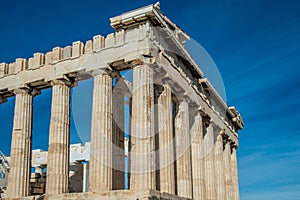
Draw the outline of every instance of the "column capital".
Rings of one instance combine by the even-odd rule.
[[[224,144],[226,144],[230,146],[232,148],[237,148],[238,146],[236,142],[232,140],[229,136],[225,134],[225,130],[223,136],[224,134]]]
[[[157,84],[153,87],[155,87],[154,92],[155,92],[155,96],[158,97],[167,89],[171,91],[171,88],[169,84],[167,83],[163,83],[165,84]]]
[[[92,77],[93,77],[106,73],[105,69],[97,69],[90,72],[90,73]]]
[[[65,85],[69,87],[77,86],[75,85],[77,84],[73,81],[69,79],[55,79],[50,81],[51,86],[58,85]]]
[[[178,100],[178,102],[179,104],[184,101],[189,104],[193,103],[192,102],[192,101],[188,95],[184,94],[182,95],[176,95],[176,96]]]
[[[146,64],[150,65],[155,63],[155,57],[154,57],[150,55],[140,55],[140,57],[131,61],[130,64],[130,65],[133,69],[134,67]]]
[[[93,77],[104,74],[108,75],[112,77],[116,74],[115,73],[113,69],[109,67],[105,69],[104,68],[98,69],[96,69],[90,72],[90,75]]]
[[[143,65],[145,63],[140,59],[136,59],[130,62],[130,64],[131,68],[133,68],[137,66]]]
[[[30,88],[31,87],[27,87],[25,88],[18,88],[13,90],[13,91],[15,95],[20,94],[28,94],[34,96],[39,95],[41,92],[39,90]],[[1,98],[0,100],[1,102]]]
[[[231,141],[230,140],[230,144],[232,148],[233,149],[237,149],[238,147],[239,146],[235,143],[237,142]]]

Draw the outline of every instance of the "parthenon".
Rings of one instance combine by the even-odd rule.
[[[11,64],[0,63],[0,104],[5,105],[7,99],[15,96],[15,105],[10,160],[10,166],[7,190],[7,199],[151,199],[239,200],[238,176],[236,152],[238,145],[238,130],[243,128],[243,119],[234,107],[228,107],[185,48],[184,43],[191,38],[160,11],[159,4],[154,4],[125,13],[110,19],[111,25],[116,31],[105,37],[98,35],[85,42],[75,41],[71,46],[57,47],[46,53],[35,53],[31,59],[18,58]],[[70,193],[69,188],[70,132],[70,89],[79,82],[88,79],[94,79],[90,148],[88,189],[80,193]],[[46,193],[36,197],[31,192],[30,181],[32,150],[31,146],[33,98],[46,88],[52,88],[52,97],[47,164]],[[125,120],[124,104],[129,106],[130,112],[128,146],[129,163],[124,163],[125,149]],[[132,82],[121,75],[125,71],[132,71]],[[128,164],[129,177],[125,181],[126,164]],[[128,181],[129,189],[125,189],[124,183]]]

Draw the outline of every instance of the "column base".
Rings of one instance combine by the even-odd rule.
[[[90,200],[123,200],[143,200],[147,199],[152,200],[191,200],[191,199],[180,197],[176,195],[166,193],[162,193],[158,191],[154,190],[137,191],[125,190],[114,190],[112,191],[106,192],[92,193],[88,192],[84,193],[68,193],[56,195],[50,195],[32,196],[15,199],[13,200],[58,200],[56,199],[65,200],[75,200],[79,199]],[[4,199],[9,200],[9,197]]]

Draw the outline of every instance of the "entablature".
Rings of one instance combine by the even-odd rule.
[[[93,40],[89,40],[85,44],[79,41],[73,42],[71,46],[67,46],[63,48],[59,47],[52,48],[52,51],[45,53],[35,53],[32,58],[26,59],[17,58],[15,62],[9,64],[5,63],[0,63],[0,97],[3,99],[13,96],[13,90],[19,88],[28,87],[40,90],[51,87],[50,82],[51,80],[60,79],[67,77],[78,81],[91,78],[91,71],[98,69],[102,69],[114,71],[120,71],[132,68],[133,63],[137,60],[141,59],[141,55],[148,55],[149,53],[148,41],[146,25],[141,25],[138,29],[115,32],[104,37],[99,35],[93,37]]]

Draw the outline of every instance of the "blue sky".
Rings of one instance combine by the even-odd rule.
[[[169,18],[177,24],[206,49],[218,67],[226,88],[227,104],[235,105],[243,116],[245,127],[240,133],[240,145],[238,151],[238,159],[240,182],[241,200],[253,200],[280,199],[291,200],[300,199],[300,130],[299,126],[300,118],[299,112],[300,104],[300,26],[299,1],[279,0],[268,1],[256,0],[207,1],[181,1],[175,0],[169,1],[161,0],[161,9]],[[2,0],[0,4],[0,62],[13,62],[17,57],[30,58],[34,52],[48,52],[55,46],[66,46],[77,40],[86,41],[98,34],[105,35],[113,31],[109,24],[109,18],[129,10],[155,2],[151,1],[124,0],[111,3],[87,0],[83,1],[71,0],[60,1],[56,0],[48,1],[14,1]],[[72,91],[72,106],[78,107],[80,102],[84,102],[83,109],[79,110],[73,109],[71,142],[87,141],[90,137],[85,134],[76,134],[89,132],[90,108],[92,89],[87,89],[93,82],[87,81],[82,83]],[[33,148],[47,149],[48,133],[51,102],[51,89],[44,91],[34,99]],[[14,98],[10,98],[7,103],[0,105],[0,150],[9,155],[10,149]],[[82,120],[80,124],[73,123],[79,115]],[[78,95],[82,89],[86,90],[86,96]]]

